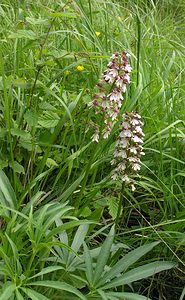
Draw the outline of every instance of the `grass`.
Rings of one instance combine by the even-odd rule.
[[[159,283],[163,275],[172,280],[182,280],[178,292],[173,285],[175,300],[182,300],[184,284],[184,230],[185,208],[184,179],[184,152],[185,132],[184,128],[185,94],[185,79],[184,16],[185,6],[183,1],[102,1],[94,0],[52,1],[16,1],[2,0],[0,7],[1,28],[0,33],[1,42],[0,55],[0,137],[1,141],[0,152],[0,238],[1,242],[0,253],[0,299],[56,299],[73,297],[68,292],[74,293],[73,299],[86,297],[91,289],[90,299],[147,299],[126,295],[115,295],[116,288],[111,288],[110,295],[103,292],[97,295],[87,283],[92,265],[99,261],[97,248],[103,247],[111,225],[116,222],[116,231],[113,244],[116,248],[104,266],[110,267],[130,249],[136,248],[159,239],[162,243],[143,258],[145,263],[163,260],[178,262],[177,271],[169,271],[137,284],[133,284],[133,291],[154,299],[170,299],[167,289],[163,289],[163,295],[159,296]],[[91,122],[102,122],[88,106],[95,92],[95,87],[113,52],[127,50],[131,53],[130,63],[133,69],[130,83],[120,112],[137,110],[143,116],[145,137],[144,144],[145,155],[142,159],[141,175],[135,179],[137,189],[134,193],[125,187],[123,192],[122,183],[111,180],[113,169],[110,163],[112,159],[120,118],[115,125],[109,138],[98,143],[91,142],[92,131]],[[67,255],[74,259],[74,264],[81,258],[81,263],[68,271]],[[41,283],[28,289],[29,279],[40,273],[35,281],[43,281],[43,289]],[[123,285],[116,290],[120,292],[132,292],[127,285]],[[59,283],[48,283],[44,286],[44,281],[60,282],[62,291],[55,291],[52,286],[59,289]],[[124,205],[120,210],[118,202],[121,197]],[[79,233],[83,235],[82,242],[78,247]],[[135,267],[141,266],[136,262]]]

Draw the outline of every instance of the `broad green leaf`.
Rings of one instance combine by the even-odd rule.
[[[38,282],[29,283],[29,285],[37,286],[41,286],[49,288],[53,288],[59,290],[63,290],[76,295],[81,299],[83,300],[87,300],[85,296],[82,293],[72,286],[71,285],[64,282],[54,281],[36,281]]]
[[[104,269],[110,254],[110,250],[113,243],[115,230],[113,225],[109,233],[102,246],[97,260],[95,269],[93,277],[93,283],[95,286],[98,282],[101,276],[104,271]]]
[[[117,276],[122,272],[125,272],[126,268],[127,269],[144,255],[150,251],[157,245],[161,242],[159,242],[158,241],[150,244],[147,244],[139,247],[131,251],[118,261],[115,265],[111,267],[110,271],[107,272],[100,281],[98,285],[98,287],[106,283],[106,281],[110,281],[113,278]]]
[[[4,285],[2,290],[0,290],[0,292],[2,292],[0,295],[0,300],[8,300],[13,294],[16,288],[16,285],[13,283],[9,283],[9,282]]]
[[[115,220],[117,216],[119,205],[119,199],[115,197],[109,197],[107,200],[108,207],[109,213],[111,216],[113,220]]]
[[[56,228],[55,228],[48,233],[47,237],[50,238],[55,235],[60,233],[66,230],[73,228],[82,224],[93,224],[96,222],[89,220],[91,221],[87,220],[73,220],[75,221],[66,222],[66,223],[61,225]]]
[[[16,161],[12,162],[14,163],[10,162],[9,161],[9,165],[14,171],[15,172],[19,174],[25,174],[25,171],[23,166]]]
[[[42,115],[38,119],[38,123],[41,127],[48,128],[52,128],[56,126],[57,126],[58,122],[60,118],[59,118],[58,114],[55,113],[51,111],[44,111]]]
[[[42,270],[42,271],[33,276],[28,279],[30,279],[40,276],[45,275],[43,274],[47,274],[58,270],[65,269],[63,267],[57,266],[51,266],[47,267],[43,269]]]
[[[31,139],[31,134],[30,133],[25,131],[18,128],[12,128],[11,130],[11,134],[14,136],[22,137],[26,139]]]
[[[85,242],[83,243],[84,251],[85,267],[86,276],[89,283],[92,284],[93,278],[93,269],[92,258],[89,250]]]
[[[75,251],[77,253],[80,248],[81,247],[83,243],[89,228],[89,225],[87,224],[83,224],[81,225],[80,225],[76,232],[71,245],[71,249]],[[70,264],[74,257],[75,256],[74,253],[69,253],[69,255],[67,265],[71,265]]]
[[[0,170],[0,190],[2,193],[6,202],[8,203],[11,208],[16,208],[17,206],[17,202],[15,194],[13,189],[9,181],[9,180],[3,171]]]
[[[124,300],[151,300],[150,298],[140,295],[132,293],[122,292],[108,292],[110,293],[106,293],[109,297],[112,296],[118,297],[119,300],[123,299]]]
[[[49,168],[54,167],[58,167],[58,165],[55,160],[51,158],[47,158],[46,163],[46,164]]]
[[[156,262],[150,263],[131,270],[127,272],[121,276],[113,280],[109,283],[105,285],[101,288],[106,289],[114,288],[121,285],[129,284],[136,281],[152,276],[162,271],[170,269],[176,266],[176,263],[164,261],[158,261]]]
[[[21,288],[24,292],[26,294],[33,300],[48,300],[50,299],[45,296],[39,293],[32,289],[26,288]]]

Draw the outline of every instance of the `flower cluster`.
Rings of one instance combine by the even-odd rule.
[[[135,188],[133,181],[129,175],[138,175],[138,171],[140,170],[140,157],[144,154],[142,145],[143,141],[144,134],[142,130],[142,126],[141,117],[138,113],[134,112],[130,112],[132,113],[127,113],[123,114],[123,121],[121,125],[119,136],[116,142],[116,147],[114,153],[114,158],[111,162],[112,165],[116,164],[117,166],[112,177],[113,181],[119,179],[123,181],[127,184],[131,186],[133,192]]]
[[[127,85],[130,83],[130,73],[132,69],[129,63],[128,58],[130,56],[127,51],[124,51],[123,54],[117,53],[113,54],[107,68],[102,75],[99,82],[96,86],[98,91],[94,96],[93,100],[89,104],[89,106],[94,107],[96,114],[101,114],[103,117],[103,126],[102,130],[104,139],[108,138],[108,137],[111,132],[113,125],[114,120],[116,119],[119,113],[120,109],[122,105],[123,97],[123,93],[125,93]],[[91,140],[98,142],[99,138],[100,130],[98,125],[96,125],[96,130]]]

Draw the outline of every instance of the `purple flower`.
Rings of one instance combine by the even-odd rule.
[[[108,122],[115,121],[120,111],[122,105],[123,99],[123,93],[125,93],[127,85],[130,83],[130,73],[132,69],[129,64],[128,59],[129,55],[127,51],[124,51],[123,54],[117,52],[112,55],[106,69],[101,76],[100,80],[96,86],[98,90],[94,96],[92,101],[88,105],[95,110],[95,114],[101,114],[103,121],[104,125],[102,127],[103,138],[106,139],[110,134],[112,130],[112,125],[111,127],[107,127]],[[99,134],[95,133],[92,137],[92,140],[98,142],[99,140]],[[99,124],[95,124],[95,128],[99,128]]]

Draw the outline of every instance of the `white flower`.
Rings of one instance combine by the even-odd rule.
[[[127,159],[131,162],[138,162],[138,158],[136,157],[130,157]]]
[[[130,73],[132,71],[132,67],[128,64],[127,64],[124,69],[126,72]]]
[[[132,132],[129,130],[124,130],[123,132],[122,130],[119,136],[122,137],[131,137],[132,136]]]
[[[135,184],[131,184],[131,187],[132,191],[135,191],[136,189],[134,185]]]
[[[92,141],[99,142],[99,132],[96,131],[92,137]]]
[[[120,100],[123,100],[123,97],[120,91],[119,93],[117,90],[113,90],[113,92],[107,96],[111,97],[110,98],[110,101],[115,101],[116,102]]]
[[[135,171],[139,171],[141,167],[138,163],[134,163],[132,166],[132,169]]]
[[[131,139],[136,143],[141,143],[142,145],[143,141],[143,140],[136,135]]]
[[[127,174],[126,173],[123,177],[122,175],[122,180],[127,183],[130,183],[131,181]]]
[[[142,135],[142,128],[140,126],[136,126],[135,129],[135,130],[137,133],[141,133]]]
[[[115,78],[110,74],[108,74],[104,75],[105,82],[106,80],[107,82],[112,84],[114,82]]]
[[[124,83],[125,81],[128,85],[130,82],[130,76],[127,72],[125,75],[124,73]]]
[[[137,148],[133,146],[130,147],[130,152],[132,153],[137,154]]]
[[[123,122],[122,125],[123,128],[126,129],[130,128],[130,124],[127,122]]]
[[[116,173],[115,173],[110,177],[114,180],[116,180],[118,178],[118,174]]]
[[[109,115],[112,119],[113,122],[116,118],[119,112],[119,109],[115,107],[113,111],[109,111]]]
[[[105,98],[102,102],[102,106],[105,108],[110,108],[110,105],[108,99]]]
[[[120,171],[124,171],[126,168],[126,164],[123,162],[122,162],[118,165],[117,170]]]
[[[126,138],[121,138],[123,139],[118,139],[116,142],[116,146],[121,146],[121,148],[126,148],[127,147],[129,142],[128,141]]]
[[[118,75],[118,70],[116,69],[109,69],[108,72],[108,74],[113,76],[115,79]]]
[[[121,150],[120,149],[119,154],[118,156],[122,158],[126,158],[127,156],[127,154],[125,150]]]

